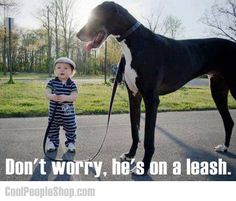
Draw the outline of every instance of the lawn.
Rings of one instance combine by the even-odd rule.
[[[0,117],[24,117],[47,116],[48,102],[44,96],[44,91],[46,82],[40,81],[32,81],[24,83],[18,83],[11,85],[0,83]],[[210,94],[208,87],[183,87],[178,91],[160,98],[161,102],[159,107],[159,111],[173,111],[196,110],[204,110],[215,109],[215,106]],[[81,84],[78,86],[79,90],[79,95],[75,105],[77,114],[107,114],[112,88],[112,86],[101,84]],[[127,113],[129,112],[127,91],[125,87],[119,86],[114,102],[113,113]],[[229,95],[229,104],[230,108],[236,108],[236,102]],[[142,111],[144,111],[144,107],[142,104]]]
[[[16,73],[13,75],[13,79],[16,80],[44,80],[49,79],[48,74],[46,73],[24,73],[20,72],[22,73]],[[79,78],[82,79],[103,79],[104,76],[102,75],[79,75]],[[8,72],[6,76],[1,72],[0,73],[0,81],[5,82],[7,82],[9,79],[9,74]],[[77,74],[74,75],[73,79],[77,79]],[[53,74],[52,75],[53,77]]]
[[[48,74],[44,73],[14,73],[13,75],[13,79],[19,80],[24,79],[30,80],[39,79],[44,79],[48,78]],[[1,71],[0,75],[0,79],[4,81],[9,80],[9,73],[7,73],[6,77]]]

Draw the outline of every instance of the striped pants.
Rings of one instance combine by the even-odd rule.
[[[60,142],[59,136],[60,126],[62,126],[65,132],[66,139],[65,144],[67,147],[69,143],[75,143],[76,135],[75,130],[76,132],[77,125],[76,127],[75,114],[74,110],[73,105],[68,106],[70,107],[69,112],[64,110],[63,105],[62,106],[61,104],[57,106],[57,108],[54,119],[49,130],[48,137],[50,141],[54,143],[55,147],[58,147]],[[51,121],[53,112],[55,107],[55,106],[50,105],[49,118],[49,122]]]

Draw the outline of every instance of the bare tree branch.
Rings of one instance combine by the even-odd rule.
[[[211,28],[211,33],[217,36],[224,37],[236,42],[236,0],[224,0],[224,4],[220,4],[217,2],[211,7],[210,11],[205,12],[205,14],[202,18],[201,21],[209,27]]]
[[[182,24],[181,20],[174,16],[170,15],[169,15],[165,17],[162,14],[161,10],[159,11],[151,12],[150,16],[148,17],[143,17],[147,24],[147,26],[152,32],[167,36],[172,37],[170,38],[175,38],[182,34],[184,29],[182,25]]]

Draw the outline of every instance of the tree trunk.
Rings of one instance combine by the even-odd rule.
[[[7,72],[6,59],[6,49],[7,37],[6,26],[4,26],[4,34],[3,49],[3,70],[5,76]]]
[[[56,6],[55,10],[56,8],[55,17],[55,46],[56,58],[60,57],[59,56],[59,47],[58,32],[58,18],[57,20],[58,16],[58,8],[57,1],[55,2],[56,4]]]
[[[48,73],[49,77],[53,76],[50,74],[52,74],[51,63],[51,35],[50,30],[51,32],[50,23],[49,8],[48,6],[47,9],[47,26],[48,42],[48,52],[47,59]]]
[[[104,66],[104,77],[105,81],[104,79],[105,84],[107,84],[107,41],[105,41],[105,53]]]

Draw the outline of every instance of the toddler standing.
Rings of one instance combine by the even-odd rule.
[[[76,66],[74,62],[70,59],[65,57],[60,57],[55,61],[54,66],[54,72],[56,77],[48,82],[46,89],[45,94],[48,100],[50,100],[49,109],[49,122],[51,121],[53,113],[56,106],[57,108],[55,114],[54,119],[52,123],[48,134],[49,142],[47,151],[54,151],[58,148],[59,144],[59,134],[60,126],[63,126],[64,131],[65,129],[66,140],[65,144],[69,152],[75,152],[76,127],[75,114],[73,102],[75,102],[78,94],[78,91],[75,83],[70,79],[74,76]]]

